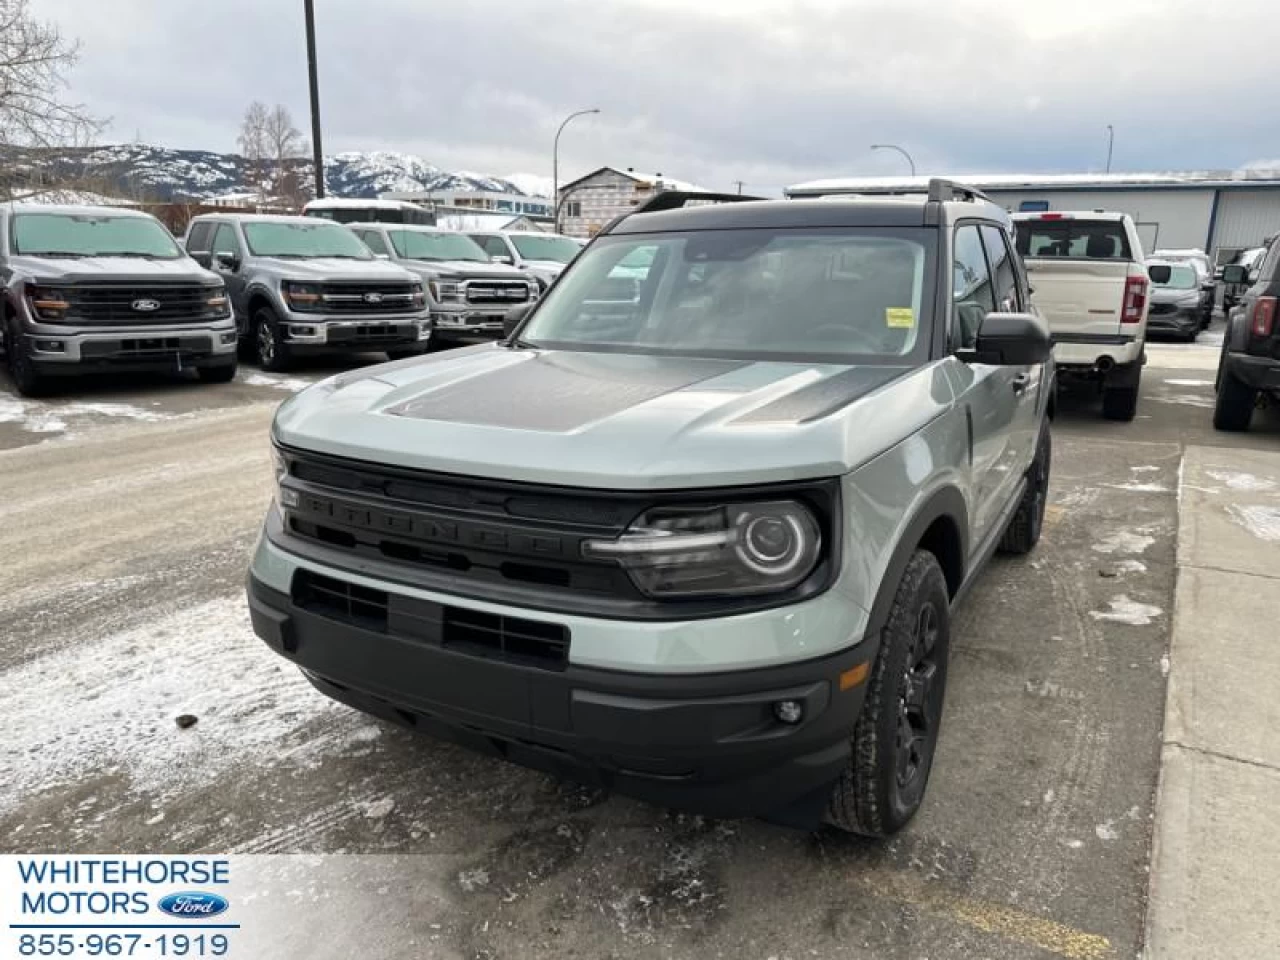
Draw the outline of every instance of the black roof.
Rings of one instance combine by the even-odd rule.
[[[924,197],[910,198],[803,200],[762,200],[687,207],[650,213],[638,213],[627,216],[608,230],[609,234],[626,234],[726,229],[876,226],[881,227],[920,227],[937,221],[927,217],[929,205]],[[985,205],[975,205],[974,216],[987,216]]]

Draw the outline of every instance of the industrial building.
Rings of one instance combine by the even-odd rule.
[[[1239,250],[1260,245],[1267,237],[1280,232],[1280,171],[1222,172],[1029,175],[963,175],[950,178],[979,189],[1010,211],[1059,211],[1103,209],[1128,213],[1136,222],[1145,250],[1201,248],[1222,263]],[[836,178],[795,185],[785,190],[789,198],[837,193],[882,194],[909,190],[924,191],[929,177],[903,177]]]

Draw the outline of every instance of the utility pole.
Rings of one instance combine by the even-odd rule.
[[[1108,123],[1107,128],[1109,136],[1106,166],[1106,172],[1111,173],[1114,142],[1114,127]]]
[[[314,173],[315,195],[317,199],[325,197],[325,176],[324,172],[316,55],[314,12],[313,0],[304,0],[309,83]]]
[[[737,188],[737,194],[740,195],[742,194],[744,185],[744,181],[738,180],[733,181]]]

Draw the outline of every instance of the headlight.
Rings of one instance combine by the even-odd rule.
[[[211,314],[221,317],[230,315],[230,303],[224,283],[220,282],[210,286],[207,291],[206,306]]]
[[[691,508],[655,508],[645,513],[617,540],[587,540],[582,546],[586,558],[617,560],[626,570],[639,590],[652,598],[682,598],[704,596],[741,596],[785,591],[803,582],[816,568],[821,555],[821,536],[817,522],[808,508],[794,500]]]
[[[429,280],[429,286],[432,297],[437,303],[454,302],[461,302],[463,299],[461,287],[458,281],[450,279]]]
[[[425,297],[423,285],[420,283],[415,283],[411,285],[412,303],[415,308],[423,308],[425,305]]]
[[[282,284],[282,292],[291,309],[298,311],[314,311],[319,310],[322,299],[322,294],[318,285],[285,281]]]
[[[31,311],[37,319],[56,321],[63,319],[70,309],[70,304],[67,299],[65,291],[57,288],[35,284],[26,284],[25,291]]]
[[[539,298],[542,288],[542,286],[536,281],[529,281],[529,298],[531,301]]]
[[[271,449],[274,477],[274,496],[278,505],[283,508],[292,508],[298,506],[298,499],[296,491],[283,487],[283,482],[287,477],[289,472],[287,460],[279,449],[273,442]]]

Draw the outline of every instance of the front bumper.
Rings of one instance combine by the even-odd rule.
[[[1269,392],[1280,393],[1280,359],[1237,353],[1228,351],[1224,355],[1223,362],[1224,368],[1239,380],[1251,388]]]
[[[508,311],[497,308],[470,308],[456,311],[436,309],[431,314],[434,336],[441,340],[487,338],[496,339],[502,336],[505,319]]]
[[[431,321],[426,313],[387,315],[372,314],[355,316],[344,315],[338,320],[329,315],[289,311],[280,322],[281,338],[293,354],[375,351],[405,348],[429,342],[432,332]]]
[[[223,320],[184,324],[89,328],[25,322],[22,333],[33,362],[43,374],[65,375],[98,371],[124,372],[222,366],[235,362],[237,337],[233,320],[229,317]]]
[[[1198,303],[1194,306],[1178,307],[1175,311],[1166,313],[1150,312],[1147,326],[1148,332],[1173,333],[1185,336],[1197,332],[1202,328],[1203,314],[1203,309]]]
[[[693,673],[604,669],[574,661],[574,643],[594,630],[611,634],[619,646],[646,632],[675,644],[681,627],[690,645],[710,635],[733,644],[736,618],[660,625],[598,621],[462,601],[327,569],[324,582],[354,586],[354,604],[344,610],[316,600],[310,586],[316,567],[293,564],[279,549],[261,542],[249,579],[249,606],[255,632],[276,652],[297,664],[321,692],[366,712],[497,757],[657,803],[717,816],[769,816],[800,827],[817,825],[833,782],[847,766],[852,730],[861,709],[866,684],[863,680],[841,689],[841,675],[873,660],[877,643],[850,638],[835,652],[762,668]],[[567,660],[556,665],[462,642],[449,632],[459,614],[484,616],[496,623],[566,623]],[[823,624],[802,609],[825,602],[822,598],[758,614],[791,634],[797,624]],[[803,704],[804,720],[792,726],[776,718],[773,704],[789,699]]]

